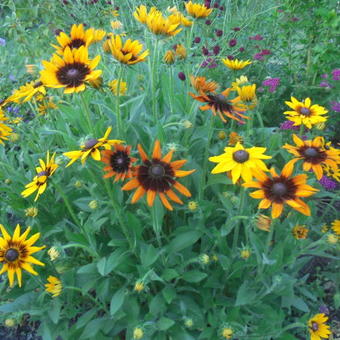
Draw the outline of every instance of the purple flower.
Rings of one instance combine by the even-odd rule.
[[[271,53],[271,51],[267,49],[263,49],[260,53],[263,55],[270,55]]]
[[[324,81],[319,84],[320,87],[328,88],[331,88],[332,87],[328,82]]]
[[[336,189],[337,185],[337,183],[326,176],[323,176],[319,181],[320,184],[328,191],[330,191]]]
[[[217,29],[215,33],[217,37],[221,37],[223,35],[223,31],[218,29],[218,31]]]
[[[220,47],[221,46],[218,45],[214,46],[213,51],[214,55],[218,55],[220,51]]]
[[[277,87],[279,86],[280,82],[280,78],[267,78],[269,79],[265,79],[262,83],[263,86],[268,86],[269,88],[269,92],[275,92]]]
[[[330,312],[328,307],[325,305],[321,305],[319,308],[319,312],[322,313],[323,313],[327,315],[329,315]]]
[[[323,74],[322,73],[321,78],[326,79],[328,78],[328,74]]]
[[[0,46],[5,46],[6,44],[6,40],[2,38],[0,38]]]
[[[214,68],[216,68],[218,66],[214,59],[210,58],[207,58],[201,65],[202,68],[208,67],[209,69]]]
[[[264,58],[262,54],[260,53],[256,53],[253,57],[253,59],[258,60],[264,60]]]
[[[239,48],[239,52],[244,52],[245,51],[244,47],[240,47],[242,48]]]
[[[332,110],[336,112],[340,112],[340,102],[331,102],[332,106],[331,107]]]
[[[203,47],[202,50],[202,54],[206,56],[209,55],[209,50],[205,47]]]
[[[183,72],[179,72],[178,74],[178,78],[183,81],[187,78],[186,77],[184,73]]]
[[[235,27],[231,29],[234,30],[236,33],[236,31],[240,31],[240,27]]]
[[[237,40],[235,39],[231,39],[229,42],[229,46],[232,47],[233,47],[237,44]]]
[[[230,60],[234,60],[236,58],[234,56],[230,55],[229,55],[226,57]]]
[[[284,121],[284,122],[280,124],[280,129],[283,130],[299,130],[299,127],[297,126],[293,126],[294,122],[288,120]]]
[[[300,20],[298,17],[293,17],[290,19],[292,22],[296,22]]]
[[[16,81],[16,77],[12,74],[10,74],[9,77],[10,80],[14,82]]]
[[[212,21],[211,23],[211,19],[210,21],[209,19],[205,21],[206,26],[207,25],[211,25]]]
[[[219,8],[219,4],[217,3],[215,3],[214,6],[214,8]]]
[[[249,37],[250,40],[255,40],[259,41],[264,39],[263,36],[262,36],[258,34],[257,35]]]
[[[199,37],[195,37],[194,39],[194,43],[200,43],[201,42],[201,38]]]
[[[334,69],[332,72],[333,80],[340,80],[340,69]]]
[[[219,9],[220,10],[222,11],[226,8],[224,6],[220,6]]]

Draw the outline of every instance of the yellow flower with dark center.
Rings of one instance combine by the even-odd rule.
[[[235,120],[244,125],[244,121],[240,120],[243,118],[248,120],[250,118],[240,113],[246,111],[246,109],[240,105],[241,97],[237,97],[229,100],[228,98],[232,88],[228,88],[219,94],[211,93],[205,93],[201,91],[199,96],[194,95],[193,93],[189,92],[189,95],[196,100],[207,104],[199,108],[203,111],[211,110],[214,116],[218,115],[224,123],[227,121],[224,116]]]
[[[253,169],[260,169],[264,171],[268,171],[267,167],[261,159],[271,159],[271,156],[264,155],[266,148],[259,147],[245,148],[241,143],[237,143],[235,147],[228,147],[224,148],[225,153],[218,156],[210,157],[209,161],[219,164],[210,172],[213,174],[227,172],[231,171],[232,181],[234,185],[240,177],[246,182],[251,181],[253,177]]]
[[[332,229],[334,232],[335,233],[338,235],[340,235],[340,220],[334,220],[331,225],[332,225]]]
[[[123,45],[120,35],[115,35],[108,40],[108,46],[113,57],[118,61],[124,64],[132,65],[140,62],[144,61],[149,54],[149,49],[142,52],[143,46],[137,39],[133,41],[129,38]]]
[[[7,271],[10,287],[14,286],[14,277],[16,273],[19,286],[20,288],[22,284],[22,269],[25,270],[34,275],[39,275],[32,267],[31,264],[34,264],[44,266],[45,264],[41,262],[31,255],[45,248],[45,246],[38,247],[32,245],[40,238],[40,233],[36,233],[27,239],[28,234],[30,233],[31,227],[28,227],[22,235],[19,223],[16,227],[13,236],[10,236],[4,226],[0,223],[0,227],[2,235],[0,238],[0,263],[3,265],[0,271],[0,275]]]
[[[188,209],[192,211],[193,211],[197,210],[198,206],[198,203],[195,201],[189,201],[188,205]]]
[[[241,78],[236,78],[235,82],[232,82],[232,86],[233,90],[235,90],[241,85],[247,84],[249,82],[247,76],[242,75],[242,76],[239,77]]]
[[[57,168],[58,168],[58,164],[56,164],[54,159],[55,157],[55,152],[50,159],[49,151],[47,154],[46,163],[41,159],[39,159],[40,166],[36,167],[37,174],[30,183],[25,186],[26,189],[20,194],[25,198],[29,196],[36,191],[37,191],[36,197],[35,197],[34,201],[36,201],[42,193],[46,190],[48,178],[53,175]]]
[[[300,102],[295,98],[291,96],[291,102],[285,101],[286,105],[293,109],[293,111],[285,111],[284,114],[287,115],[287,119],[294,122],[294,126],[298,126],[303,125],[310,129],[315,125],[319,123],[326,122],[328,117],[322,116],[329,112],[325,108],[316,104],[312,105],[310,98],[305,98],[304,102]]]
[[[101,152],[102,156],[102,162],[107,165],[102,169],[108,172],[102,178],[107,178],[114,177],[114,182],[121,180],[122,181],[128,178],[132,178],[134,174],[134,170],[133,163],[137,161],[137,159],[130,156],[131,146],[124,146],[119,144],[115,144],[113,150],[104,150]]]
[[[45,284],[45,290],[50,293],[51,293],[53,298],[58,296],[61,294],[62,288],[62,284],[60,280],[56,277],[52,276],[49,276],[47,279],[48,283]]]
[[[306,239],[309,231],[309,229],[302,225],[297,225],[292,229],[292,233],[296,240],[297,239]]]
[[[94,160],[99,161],[101,160],[100,148],[104,148],[106,150],[110,150],[115,144],[119,144],[125,142],[121,140],[109,140],[108,137],[112,130],[112,127],[108,127],[103,137],[98,139],[93,138],[88,140],[83,144],[81,146],[81,150],[66,152],[62,154],[72,160],[65,166],[68,167],[80,158],[83,165],[90,154]]]
[[[77,49],[82,46],[87,47],[94,43],[103,39],[106,34],[106,32],[102,30],[98,30],[91,28],[84,30],[83,24],[78,25],[74,24],[71,29],[70,36],[63,32],[60,32],[56,38],[60,46],[51,44],[56,49],[58,54],[62,55],[66,48],[68,47],[71,49]]]
[[[303,170],[308,171],[312,169],[316,176],[319,181],[323,175],[323,169],[322,165],[327,165],[332,168],[334,172],[338,172],[338,164],[340,164],[340,151],[325,144],[324,137],[317,137],[312,140],[305,140],[300,139],[297,135],[293,134],[293,140],[297,146],[286,144],[283,147],[296,157],[288,162],[291,166],[295,166],[293,165],[300,160],[303,160]]]
[[[191,21],[184,16],[181,12],[177,11],[173,12],[168,18],[173,24],[178,24],[186,27],[190,27],[192,25],[192,21]]]
[[[236,90],[243,103],[244,103],[246,108],[251,109],[252,109],[257,105],[256,88],[256,84],[251,84],[253,85],[246,85],[241,87],[237,87]]]
[[[175,52],[176,54],[179,58],[180,59],[185,59],[187,56],[187,52],[185,47],[181,44],[178,44],[177,43]]]
[[[135,177],[123,186],[121,190],[130,190],[137,189],[132,198],[131,203],[136,203],[145,193],[147,196],[147,203],[149,207],[153,206],[156,195],[158,195],[163,205],[170,210],[174,209],[166,197],[179,204],[183,204],[182,200],[177,195],[173,190],[174,188],[185,196],[187,197],[191,197],[190,191],[176,180],[176,178],[188,176],[196,170],[185,171],[179,170],[186,162],[186,160],[171,161],[174,151],[170,150],[163,158],[162,155],[160,142],[156,140],[151,158],[150,160],[140,144],[138,146],[138,150],[142,159],[143,164],[136,167]]]
[[[206,81],[206,78],[204,77],[195,77],[191,75],[190,76],[190,82],[197,92],[201,93],[201,92],[205,93],[210,92],[215,92],[216,90],[219,86],[216,82],[210,81]]]
[[[327,176],[332,178],[336,180],[338,182],[340,182],[340,170],[339,166],[335,171],[335,169],[326,164],[322,164],[323,171],[324,171]]]
[[[225,58],[226,59],[222,59],[223,64],[230,69],[234,70],[238,70],[242,69],[251,64],[253,63],[249,60],[244,61],[236,59],[232,60]]]
[[[2,141],[9,140],[9,137],[13,132],[12,128],[11,128],[5,124],[0,123],[0,144],[4,145],[4,142]]]
[[[196,3],[193,3],[192,1],[188,1],[190,2],[185,3],[185,7],[188,14],[197,19],[205,18],[209,16],[212,12],[213,10],[211,7],[210,9],[208,8],[204,5]]]
[[[172,50],[167,50],[164,55],[163,60],[166,63],[170,65],[174,63],[175,61],[175,52]]]
[[[62,57],[56,54],[53,55],[51,61],[42,61],[44,68],[41,72],[41,80],[45,86],[56,88],[65,88],[63,93],[71,93],[83,91],[86,89],[85,83],[91,80],[97,79],[101,75],[102,71],[100,70],[94,70],[100,61],[100,57],[99,55],[92,59],[88,59],[88,51],[86,47],[82,46],[77,49],[71,49],[67,46],[64,51]]]
[[[40,79],[38,79],[38,80],[27,83],[16,90],[13,93],[8,99],[10,101],[16,103],[26,102],[31,100],[34,96],[39,94],[46,95],[46,90],[44,86],[44,85]]]
[[[300,174],[296,176],[291,176],[294,168],[287,163],[279,176],[273,168],[270,169],[271,177],[267,176],[263,171],[259,170],[254,171],[253,174],[256,177],[257,181],[250,181],[243,184],[244,187],[249,188],[255,188],[259,189],[249,195],[252,197],[261,200],[258,207],[260,209],[267,209],[272,205],[272,212],[271,214],[272,218],[276,218],[280,216],[283,210],[284,205],[287,204],[294,209],[307,216],[311,216],[311,212],[309,207],[305,202],[300,199],[300,197],[308,197],[315,194],[318,190],[306,184],[307,179],[307,175],[303,174]]]
[[[126,82],[121,80],[119,84],[119,81],[116,79],[114,79],[108,84],[113,94],[116,96],[118,95],[118,84],[119,86],[119,95],[122,96],[127,92],[127,84]]]
[[[270,231],[271,224],[272,222],[271,218],[265,215],[261,214],[259,214],[256,218],[256,225],[258,229],[268,232]]]
[[[311,319],[308,320],[308,327],[311,338],[311,340],[317,340],[328,339],[330,334],[331,334],[330,327],[324,323],[328,320],[328,317],[324,314],[322,313],[314,315]]]
[[[242,136],[238,135],[237,132],[231,131],[233,132],[230,132],[229,136],[229,140],[228,145],[232,145],[233,146],[237,144],[238,143],[239,143],[243,144],[243,140]]]

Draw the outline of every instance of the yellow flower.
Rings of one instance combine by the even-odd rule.
[[[33,218],[37,216],[38,212],[38,208],[34,207],[30,207],[30,208],[25,209],[25,215],[29,217],[33,217]]]
[[[10,136],[9,134],[9,138],[10,142],[16,143],[14,142],[16,142],[20,139],[20,135],[16,133],[12,133]]]
[[[271,219],[271,218],[265,215],[261,214],[259,214],[256,219],[256,225],[258,229],[269,232],[272,220]]]
[[[124,64],[132,65],[140,62],[144,61],[149,54],[149,50],[146,50],[142,53],[141,53],[143,46],[137,39],[133,41],[129,38],[123,45],[120,35],[115,35],[108,40],[108,46],[113,57],[118,61]]]
[[[146,24],[148,17],[156,13],[160,13],[162,12],[158,11],[156,7],[151,7],[150,11],[148,13],[147,7],[144,5],[140,5],[133,14],[136,20],[143,24]]]
[[[174,11],[168,18],[173,24],[179,24],[183,26],[188,27],[192,25],[192,21],[191,21],[185,17],[182,13],[178,11]]]
[[[90,201],[88,205],[90,209],[94,210],[97,209],[98,205],[97,201],[95,200],[91,200],[93,201]]]
[[[145,287],[143,282],[142,281],[138,281],[135,283],[134,290],[139,293],[144,290]]]
[[[14,91],[12,95],[7,99],[12,102],[17,103],[26,102],[31,100],[34,96],[39,94],[39,93],[44,95],[46,94],[46,90],[41,80],[37,80],[35,81],[29,82],[22,86],[17,90]]]
[[[319,123],[326,122],[328,117],[323,117],[328,111],[323,107],[316,104],[311,105],[311,98],[305,98],[304,102],[300,102],[295,98],[291,96],[291,102],[285,101],[286,105],[293,109],[293,111],[285,111],[284,114],[287,115],[287,119],[294,122],[294,126],[298,126],[303,125],[310,129],[315,125]]]
[[[332,167],[326,164],[322,164],[323,171],[325,172],[327,176],[332,178],[336,180],[338,182],[340,182],[340,170],[339,166],[336,170]]]
[[[37,67],[37,65],[33,64],[27,64],[25,65],[26,69],[26,72],[31,74],[34,73],[34,72]]]
[[[241,249],[240,253],[240,257],[246,260],[251,256],[251,250],[248,248],[245,248]]]
[[[9,139],[8,137],[12,134],[13,130],[8,126],[4,124],[0,123],[0,144],[4,145],[4,140],[8,140]]]
[[[194,201],[189,201],[188,204],[188,209],[192,211],[193,211],[197,210],[198,206],[198,203]]]
[[[54,103],[52,97],[48,102],[41,104],[38,105],[38,110],[40,115],[45,115],[50,108],[52,110],[57,108],[57,105]]]
[[[292,229],[292,233],[296,240],[297,239],[306,239],[309,231],[309,229],[302,225],[297,225]]]
[[[227,138],[227,135],[225,131],[219,131],[218,134],[218,138],[221,140],[223,140]]]
[[[37,191],[36,197],[35,197],[34,201],[36,201],[42,193],[46,190],[48,178],[53,175],[58,167],[58,163],[57,165],[54,160],[55,152],[50,159],[49,151],[47,154],[46,164],[42,159],[39,159],[40,166],[36,167],[37,174],[30,183],[25,186],[26,189],[20,194],[25,198],[29,196],[36,191]]]
[[[86,87],[85,83],[91,80],[97,79],[101,75],[102,71],[100,70],[94,70],[100,61],[100,57],[99,55],[92,59],[88,59],[88,51],[86,47],[82,46],[78,49],[71,49],[67,46],[64,51],[62,57],[56,54],[55,53],[50,61],[42,61],[44,68],[40,73],[41,75],[41,80],[45,86],[55,88],[65,88],[63,93],[71,93],[84,91]]]
[[[239,96],[248,109],[252,109],[257,105],[256,88],[256,84],[251,84],[253,85],[246,85],[241,87],[237,87],[236,90],[237,91]]]
[[[243,85],[247,83],[248,83],[248,79],[247,76],[242,75],[242,76],[239,77],[241,78],[236,78],[235,82],[232,82],[232,89],[234,90],[241,85]]]
[[[236,59],[232,60],[225,58],[226,59],[222,59],[223,64],[230,69],[234,70],[238,70],[242,69],[248,65],[253,63],[249,60],[244,61]]]
[[[331,233],[327,235],[327,242],[331,244],[336,244],[338,242],[338,238],[340,238],[336,235]]]
[[[238,143],[244,144],[243,143],[243,139],[240,135],[236,134],[238,133],[233,131],[231,132],[230,132],[229,136],[229,140],[228,145],[232,145],[233,146],[237,144]]]
[[[307,324],[308,324],[309,331],[311,338],[311,340],[317,340],[328,339],[330,334],[331,334],[330,327],[324,323],[328,320],[328,317],[324,314],[322,313],[314,315],[311,319],[309,319]]]
[[[205,18],[211,14],[213,9],[211,7],[210,9],[203,5],[196,3],[192,3],[192,1],[188,1],[190,2],[185,3],[185,7],[188,14],[195,18],[199,19],[201,18]]]
[[[81,181],[77,180],[74,184],[75,187],[77,188],[81,188],[83,184]]]
[[[196,90],[196,91],[200,93],[203,92],[203,93],[212,92],[214,93],[219,86],[216,82],[210,81],[212,82],[207,82],[205,77],[195,77],[191,75],[190,76],[190,80],[192,85]]]
[[[116,21],[112,21],[110,22],[111,26],[112,29],[115,30],[122,28],[123,25],[121,21],[117,20]]]
[[[98,89],[102,86],[103,80],[103,78],[102,77],[98,77],[98,78],[91,80],[89,80],[89,83],[93,88]]]
[[[142,329],[143,328],[137,327],[135,329],[134,327],[133,334],[133,338],[137,340],[142,339],[144,335],[144,333]]]
[[[175,61],[175,52],[171,50],[167,50],[165,53],[164,58],[163,56],[163,61],[168,64],[169,64],[169,65],[174,63]]]
[[[45,290],[50,293],[51,293],[53,298],[58,296],[61,294],[62,288],[62,284],[60,280],[56,277],[52,276],[49,276],[47,279],[48,283],[45,284]]]
[[[90,139],[86,141],[82,146],[81,144],[81,150],[66,152],[62,154],[72,160],[65,166],[67,167],[74,163],[74,162],[80,158],[83,165],[87,158],[90,154],[94,160],[99,161],[101,160],[100,148],[104,148],[106,150],[110,150],[113,145],[125,142],[121,140],[109,140],[108,137],[113,127],[108,127],[103,137],[98,139]]]
[[[234,185],[240,177],[246,182],[252,180],[253,176],[253,169],[260,169],[264,171],[268,171],[268,169],[264,163],[261,159],[269,159],[273,157],[262,154],[266,151],[266,148],[258,147],[244,148],[242,144],[237,143],[235,147],[227,147],[224,149],[225,153],[221,155],[208,158],[210,161],[216,163],[220,163],[210,172],[213,174],[221,173],[231,171],[232,179]]]
[[[119,95],[122,96],[127,92],[127,84],[126,82],[121,80],[119,84],[119,81],[116,79],[109,82],[109,84],[110,88],[113,94],[116,96],[118,95],[118,85],[119,87]]]
[[[210,260],[210,259],[209,255],[205,254],[201,254],[199,257],[199,261],[203,264],[205,265],[209,264]]]
[[[332,223],[332,228],[334,232],[338,235],[340,235],[340,220],[334,220]]]
[[[51,261],[53,262],[54,261],[60,256],[60,252],[58,251],[56,247],[52,247],[47,251],[49,252],[47,252],[49,256]]]
[[[119,14],[118,10],[112,10],[111,13],[114,17],[118,17],[119,15]]]
[[[10,236],[4,226],[0,223],[0,227],[2,235],[0,238],[0,262],[3,265],[0,271],[0,275],[7,271],[10,287],[14,286],[14,277],[16,273],[19,286],[20,288],[22,284],[22,268],[35,276],[39,274],[32,268],[31,264],[43,266],[45,264],[39,261],[31,255],[45,248],[45,246],[37,247],[32,245],[40,238],[40,233],[36,233],[28,239],[26,239],[31,230],[29,226],[22,235],[19,223],[16,227],[13,236]]]
[[[328,226],[325,224],[321,226],[321,232],[324,233],[328,232],[330,228],[328,227],[330,226]]]
[[[177,56],[181,59],[185,59],[187,56],[187,52],[185,47],[181,44],[178,44],[177,43],[176,48],[175,52]]]
[[[222,337],[224,337],[226,339],[231,339],[233,335],[233,331],[230,327],[227,327],[223,328],[221,333]]]
[[[13,319],[6,319],[5,322],[5,326],[10,328],[16,325],[16,321]]]
[[[190,328],[194,325],[192,324],[194,324],[192,319],[190,318],[186,318],[184,323],[185,327]]]

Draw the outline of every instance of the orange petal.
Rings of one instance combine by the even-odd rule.
[[[161,154],[161,146],[159,140],[155,140],[157,141],[155,142],[153,151],[152,158],[156,159],[160,159],[162,155]]]
[[[258,208],[261,209],[267,209],[271,206],[272,202],[269,199],[265,198],[259,203]]]
[[[135,178],[131,180],[124,185],[121,189],[125,191],[131,190],[137,188],[139,185],[139,181]]]
[[[138,144],[137,148],[143,161],[148,160],[148,157],[141,145],[142,144]]]
[[[175,202],[179,204],[183,204],[183,203],[177,195],[170,189],[166,192],[166,193],[169,198]]]
[[[169,163],[171,161],[174,151],[175,150],[171,150],[160,160],[167,163]]]
[[[188,160],[176,160],[178,161],[171,162],[171,167],[175,170],[176,170],[182,167],[187,161]]]
[[[311,212],[309,207],[306,203],[301,200],[297,198],[294,200],[301,206],[299,207],[293,207],[294,209],[307,216],[311,216]]]
[[[323,174],[323,170],[320,164],[316,164],[318,165],[312,165],[312,169],[314,172],[318,180],[320,180],[322,178]]]
[[[148,190],[147,193],[147,203],[150,207],[153,206],[154,201],[156,196],[156,191],[150,190]]]
[[[171,205],[164,194],[165,193],[159,193],[160,198],[163,204],[167,209],[172,211],[173,209]]]
[[[189,190],[184,186],[183,185],[176,181],[174,185],[173,185],[175,189],[176,189],[180,192],[187,197],[191,197],[191,194]]]
[[[187,171],[183,171],[179,170],[175,171],[175,176],[178,177],[183,177],[187,176],[196,171],[195,169],[193,170]]]
[[[145,193],[146,192],[144,188],[140,186],[139,188],[138,186],[138,188],[134,194],[132,198],[131,203],[136,203]]]
[[[272,211],[271,216],[272,214],[272,218],[276,218],[280,216],[283,210],[283,204],[281,204],[273,202],[272,207]]]

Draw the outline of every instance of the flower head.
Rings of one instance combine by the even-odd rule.
[[[225,339],[231,339],[233,335],[234,332],[233,331],[230,327],[224,327],[221,332],[221,336]]]
[[[27,83],[16,90],[13,93],[7,100],[16,103],[26,102],[31,100],[34,96],[39,94],[46,95],[46,90],[43,84],[40,80],[35,80],[37,81],[32,81]]]
[[[272,218],[276,218],[280,216],[283,210],[284,205],[287,204],[294,209],[307,216],[312,215],[309,207],[305,202],[300,199],[300,197],[308,197],[315,194],[318,190],[306,184],[307,176],[306,174],[300,174],[296,176],[291,176],[294,168],[290,164],[286,164],[279,176],[273,168],[270,169],[271,177],[267,175],[261,170],[257,170],[253,173],[257,180],[258,181],[250,181],[243,184],[244,187],[259,189],[249,195],[252,197],[261,200],[258,207],[260,209],[267,209],[272,205]]]
[[[8,140],[11,135],[13,131],[11,127],[7,126],[6,124],[0,123],[0,144],[4,145],[4,140]]]
[[[143,329],[139,327],[135,327],[133,331],[133,339],[139,340],[143,338],[144,334]]]
[[[241,136],[236,132],[232,131],[231,133],[230,131],[228,145],[234,146],[238,143],[239,143],[243,144],[243,140],[242,136]]]
[[[326,122],[328,117],[323,117],[328,111],[323,107],[316,104],[312,105],[310,98],[305,98],[304,102],[300,102],[295,98],[291,96],[291,102],[287,101],[285,102],[289,107],[293,109],[293,111],[285,111],[284,114],[287,115],[287,119],[294,122],[294,126],[298,126],[303,125],[310,129],[311,129],[313,125],[318,124],[316,123]]]
[[[127,84],[126,82],[121,80],[120,83],[118,79],[114,79],[108,84],[113,94],[116,96],[118,95],[118,91],[119,92],[119,96],[124,96],[127,91]],[[119,86],[119,91],[118,89]]]
[[[61,294],[62,288],[62,284],[60,280],[56,277],[52,276],[49,276],[47,279],[48,283],[45,284],[45,290],[50,293],[51,293],[53,298],[58,296]]]
[[[175,62],[175,58],[176,56],[174,51],[172,50],[167,50],[164,55],[163,60],[165,63],[170,65],[174,63]]]
[[[83,165],[90,154],[94,160],[99,161],[101,160],[100,148],[104,148],[106,150],[110,150],[113,145],[125,142],[121,140],[112,140],[108,139],[110,133],[113,127],[108,127],[103,137],[98,139],[93,138],[88,140],[81,146],[81,150],[66,152],[62,154],[72,160],[65,166],[67,167],[74,163],[76,160],[81,159]]]
[[[191,75],[190,76],[190,80],[192,85],[196,90],[198,92],[205,92],[203,93],[211,92],[215,92],[219,85],[216,82],[212,81],[206,81],[206,78],[204,77],[195,77]]]
[[[330,327],[324,323],[328,320],[328,317],[324,314],[322,313],[314,315],[311,319],[309,319],[307,324],[308,324],[309,331],[311,338],[311,340],[322,340],[322,338],[324,338],[328,339],[329,335],[331,334]]]
[[[49,252],[47,252],[50,258],[50,259],[52,262],[56,260],[60,255],[60,253],[56,247],[52,247],[47,251]]]
[[[40,233],[33,234],[28,240],[27,237],[31,230],[29,226],[22,235],[21,233],[21,229],[18,223],[12,236],[8,234],[8,233],[4,226],[0,223],[0,228],[2,235],[0,238],[0,263],[3,265],[0,271],[0,275],[7,271],[10,287],[14,286],[14,277],[16,273],[19,286],[20,288],[22,284],[22,268],[35,276],[39,274],[32,268],[31,264],[43,266],[45,264],[39,261],[31,255],[45,248],[45,246],[37,247],[32,245],[40,238]]]
[[[333,230],[335,234],[340,235],[340,220],[334,220],[331,225],[332,225],[332,230]]]
[[[191,2],[193,1],[188,1],[190,2],[185,3],[185,7],[188,14],[197,19],[205,18],[209,16],[212,13],[213,9],[208,8],[204,5],[203,5],[196,3]]]
[[[309,231],[309,229],[302,225],[297,225],[292,229],[292,233],[296,240],[297,239],[306,239]]]
[[[71,93],[84,91],[86,87],[85,83],[91,80],[94,80],[101,76],[102,70],[94,70],[100,61],[100,57],[99,55],[92,59],[88,59],[88,51],[86,47],[82,46],[78,49],[70,49],[70,47],[66,47],[61,57],[55,53],[50,61],[43,61],[44,68],[41,72],[41,80],[44,85],[48,87],[59,88],[64,88],[64,93]]]
[[[30,208],[25,209],[25,215],[29,217],[33,217],[33,218],[37,216],[38,214],[38,208],[34,207],[30,207]]]
[[[145,289],[144,283],[142,281],[138,281],[135,283],[134,290],[135,291],[139,293]]]
[[[238,86],[236,89],[239,96],[241,100],[244,104],[246,108],[251,109],[252,109],[257,105],[256,88],[256,84],[251,84],[253,85]]]
[[[263,86],[269,87],[269,92],[275,92],[277,87],[279,86],[280,82],[280,78],[267,78],[269,79],[265,79],[262,83]]]
[[[256,225],[258,229],[268,232],[270,231],[271,224],[272,222],[271,218],[265,215],[261,214],[259,214],[256,219]]]
[[[303,160],[303,170],[306,171],[313,170],[318,180],[322,179],[323,173],[323,169],[322,165],[325,164],[333,168],[335,172],[338,170],[338,164],[340,164],[340,151],[325,144],[324,137],[316,137],[312,140],[304,140],[300,139],[297,135],[293,134],[293,139],[296,145],[294,146],[287,144],[283,146],[289,153],[293,154],[296,158],[294,158],[287,163],[293,166],[298,160]]]
[[[234,70],[238,70],[242,69],[253,62],[249,60],[244,61],[236,59],[232,60],[228,58],[224,58],[226,59],[222,59],[223,64],[230,69]]]
[[[196,170],[185,171],[179,170],[186,162],[186,160],[171,161],[174,150],[170,150],[163,158],[162,155],[160,142],[156,140],[151,158],[150,160],[141,145],[139,143],[138,148],[143,164],[136,167],[135,177],[123,186],[121,190],[130,190],[137,189],[134,194],[131,202],[136,203],[145,193],[147,196],[147,202],[149,206],[153,206],[156,195],[158,195],[163,205],[170,210],[174,210],[167,197],[178,204],[184,204],[173,190],[173,187],[175,189],[187,197],[191,197],[191,194],[188,189],[176,180],[177,177],[184,177],[189,175]]]
[[[237,143],[235,147],[227,147],[224,149],[225,153],[218,156],[210,157],[209,159],[210,161],[219,164],[210,172],[214,174],[220,173],[227,172],[231,171],[232,181],[234,185],[240,177],[246,182],[252,180],[253,176],[253,169],[260,169],[264,171],[268,171],[268,169],[262,160],[263,159],[269,159],[273,157],[262,154],[266,151],[266,148],[259,147],[245,148],[241,143]]]
[[[42,193],[46,190],[47,186],[48,178],[51,177],[58,167],[55,161],[55,152],[50,159],[49,151],[47,154],[46,163],[41,159],[39,159],[40,167],[39,165],[36,169],[37,174],[30,183],[25,186],[26,189],[20,194],[25,198],[29,196],[37,190],[37,193],[34,201],[36,201]]]

